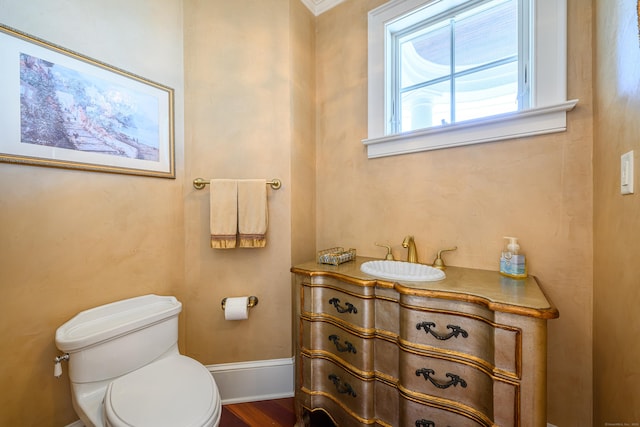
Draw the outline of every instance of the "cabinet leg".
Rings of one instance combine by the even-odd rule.
[[[304,408],[296,402],[295,406],[296,422],[295,427],[311,427],[311,419],[310,412]]]

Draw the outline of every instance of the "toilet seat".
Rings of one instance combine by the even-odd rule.
[[[203,365],[186,356],[176,355],[154,362],[115,380],[108,385],[103,404],[106,425],[113,427],[212,427],[218,425],[221,412],[220,396],[215,382],[211,374]]]

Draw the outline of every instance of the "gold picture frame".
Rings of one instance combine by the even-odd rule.
[[[2,134],[0,141],[0,162],[166,178],[175,178],[174,115],[174,90],[168,87],[0,24],[0,127]]]

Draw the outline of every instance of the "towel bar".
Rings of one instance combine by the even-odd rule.
[[[210,181],[201,178],[197,178],[193,180],[193,184],[194,188],[199,189],[197,190],[203,189],[206,185],[210,184]],[[271,186],[273,190],[277,190],[281,188],[281,181],[275,178],[269,181],[266,181],[266,184]]]

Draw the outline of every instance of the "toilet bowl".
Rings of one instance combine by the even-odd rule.
[[[211,375],[205,367],[192,359],[178,355],[155,362],[111,382],[107,387],[103,404],[106,426],[113,427],[146,426],[217,426],[220,416],[218,391]]]
[[[83,311],[56,330],[56,345],[60,350],[69,354],[69,374],[74,409],[86,427],[218,427],[221,415],[221,403],[217,385],[208,369],[195,360],[180,354],[177,347],[178,327],[178,315],[181,310],[181,303],[174,298],[154,295],[147,295],[113,303]]]

